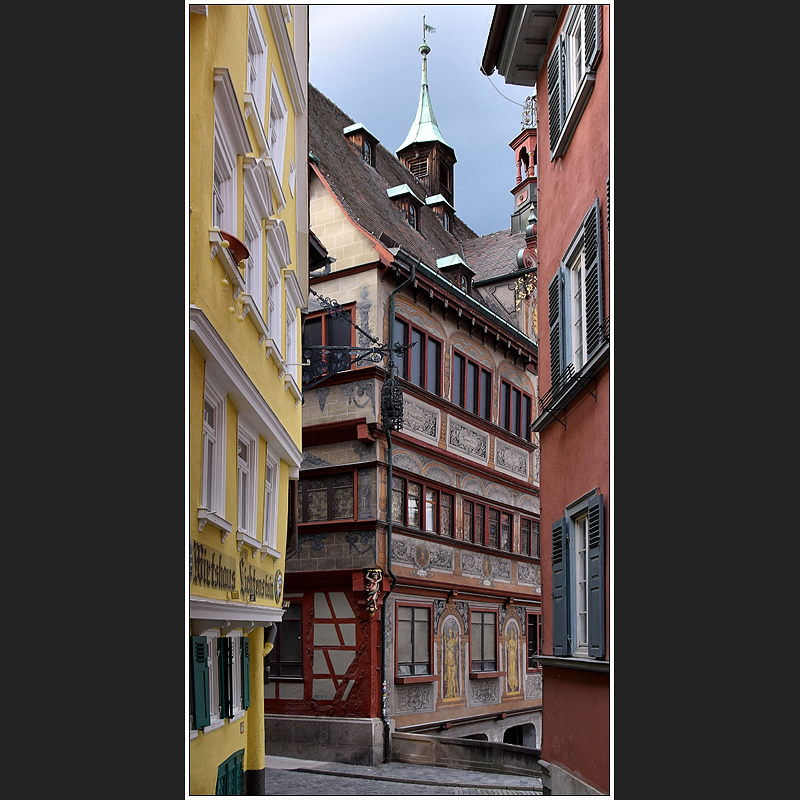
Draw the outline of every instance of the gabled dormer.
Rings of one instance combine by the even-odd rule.
[[[361,122],[343,128],[343,133],[348,139],[355,150],[360,154],[364,161],[372,167],[376,169],[376,153],[379,140],[372,134],[368,130]]]
[[[439,218],[445,230],[452,233],[453,225],[453,220],[455,213],[455,209],[449,201],[441,194],[431,196],[427,196],[425,202],[434,212]]]
[[[403,184],[388,189],[387,194],[392,200],[395,206],[403,213],[409,226],[416,230],[420,230],[420,213],[423,202],[411,189],[407,184]]]
[[[439,271],[443,276],[457,287],[467,294],[470,294],[473,280],[475,273],[458,254],[454,254],[437,260],[436,264]]]
[[[457,160],[453,149],[444,139],[434,114],[430,98],[427,74],[427,56],[431,48],[424,42],[418,51],[423,55],[421,92],[417,113],[405,141],[396,152],[398,158],[420,182],[425,188],[426,197],[442,195],[451,206],[454,201],[453,178],[453,167]]]

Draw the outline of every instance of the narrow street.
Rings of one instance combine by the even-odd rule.
[[[435,795],[482,796],[508,795],[513,796],[542,796],[541,779],[488,773],[393,762],[372,767],[266,756],[266,793],[272,796],[431,796]]]

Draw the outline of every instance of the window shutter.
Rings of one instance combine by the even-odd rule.
[[[553,629],[553,656],[571,656],[570,640],[568,634],[568,587],[569,575],[567,549],[567,533],[566,518],[562,518],[552,525],[552,569]]]
[[[230,687],[231,687],[230,670],[231,666],[230,649],[231,640],[226,637],[219,637],[217,641],[218,645],[219,678],[220,684],[220,709],[219,713],[220,717],[228,717],[232,716],[231,702],[232,702]]]
[[[603,507],[603,496],[599,495],[590,501],[588,509],[588,553],[589,565],[588,586],[589,594],[588,605],[589,627],[589,656],[602,659],[605,655],[605,590]]]
[[[586,270],[586,330],[587,356],[590,357],[597,350],[603,342],[603,313],[601,267],[601,246],[600,213],[599,201],[596,200],[584,219],[584,247]]]
[[[564,65],[563,61],[564,55],[563,43],[560,36],[556,41],[547,66],[547,84],[549,119],[549,136],[551,159],[560,135],[563,122],[563,83]]]
[[[209,700],[209,678],[207,658],[207,638],[200,636],[190,637],[191,662],[191,672],[192,710],[195,730],[199,730],[210,724]]]
[[[585,66],[587,71],[593,70],[599,57],[601,45],[601,7],[598,5],[584,5],[585,60]]]
[[[562,337],[561,333],[562,321],[561,311],[563,287],[563,267],[560,267],[549,285],[548,294],[549,309],[548,307],[550,335],[550,368],[551,388],[555,386],[562,370]]]
[[[242,706],[244,710],[250,707],[250,666],[249,639],[246,635],[241,638],[241,657],[242,679]]]

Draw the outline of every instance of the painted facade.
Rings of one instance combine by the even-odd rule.
[[[188,606],[189,794],[264,794],[263,657],[272,645],[264,639],[265,627],[282,620],[291,496],[300,473],[302,417],[298,348],[302,313],[307,301],[308,239],[307,198],[307,6],[229,5],[189,5],[189,223],[189,338],[187,359],[189,382],[189,567]]]
[[[452,169],[456,157],[442,137],[419,143],[412,132],[395,157],[366,129],[309,86],[310,226],[320,250],[319,269],[312,269],[303,359],[317,359],[309,343],[370,347],[370,342],[416,342],[406,355],[395,354],[403,403],[402,430],[386,429],[382,413],[388,361],[356,363],[320,382],[304,383],[302,468],[298,500],[298,540],[286,563],[286,597],[297,623],[279,625],[264,692],[269,753],[367,763],[382,762],[390,749],[389,731],[431,732],[539,747],[542,682],[537,662],[541,590],[538,440],[529,430],[538,398],[535,314],[535,224],[478,238],[455,214]],[[417,176],[432,163],[447,165],[424,183]],[[423,48],[422,105],[430,101]],[[330,314],[330,298],[356,327]]]
[[[610,532],[610,103],[611,13],[609,5],[518,6],[496,6],[481,69],[490,76],[496,67],[508,83],[535,86],[538,115],[538,145],[539,319],[548,326],[541,336],[540,398],[533,426],[541,441],[541,496],[543,635],[543,734],[541,763],[545,793],[566,795],[610,793]]]

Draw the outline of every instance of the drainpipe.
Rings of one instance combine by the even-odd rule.
[[[398,581],[391,568],[393,514],[392,513],[393,450],[391,430],[386,429],[388,469],[387,467],[387,524],[386,555],[387,571],[390,577],[391,583],[389,590],[384,596],[382,604],[381,627],[381,685],[382,689],[381,710],[384,729],[384,763],[391,762],[391,746],[390,727],[387,706],[386,645],[386,624],[387,600]],[[389,304],[389,346],[394,347],[395,310],[397,293],[414,280],[417,265],[412,263],[409,277],[391,292]],[[390,351],[390,377],[394,376],[395,369],[393,356]]]

